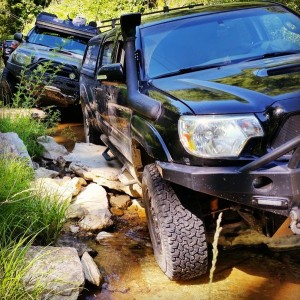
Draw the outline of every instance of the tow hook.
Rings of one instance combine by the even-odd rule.
[[[292,221],[291,220],[290,228],[294,234],[300,234],[300,222],[299,224],[300,218],[300,209],[297,207],[293,207],[291,211],[290,212],[290,217]]]

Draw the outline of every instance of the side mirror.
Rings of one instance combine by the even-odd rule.
[[[15,33],[14,36],[14,40],[19,41],[17,42],[22,42],[23,38],[23,34],[21,33]]]
[[[103,81],[111,81],[124,82],[125,80],[125,78],[122,64],[118,63],[114,63],[114,64],[103,65],[99,70],[97,75],[97,79]]]

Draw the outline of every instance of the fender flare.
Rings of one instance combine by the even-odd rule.
[[[145,150],[147,154],[151,157],[155,158],[157,160],[163,161],[172,162],[173,160],[169,151],[163,139],[159,133],[153,125],[148,121],[138,116],[134,115],[131,121],[131,134],[132,140],[136,140]]]

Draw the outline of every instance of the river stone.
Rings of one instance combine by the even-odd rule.
[[[16,133],[12,132],[7,132],[9,133],[0,133],[0,154],[4,154],[8,156],[25,158],[28,162],[29,166],[33,167],[33,165],[25,144],[23,142]]]
[[[94,183],[92,183],[82,190],[82,191],[74,200],[74,204],[83,207],[90,213],[96,214],[99,210],[108,210],[109,207],[106,190],[102,187]]]
[[[59,172],[52,170],[47,169],[43,167],[39,167],[39,168],[35,170],[35,179],[44,178],[56,178],[59,174]]]
[[[131,198],[127,195],[111,195],[109,200],[110,204],[112,207],[116,207],[120,209],[125,209],[129,207],[132,203]]]
[[[101,240],[108,239],[113,237],[113,234],[109,233],[105,231],[102,231],[98,233],[95,239],[97,242],[100,242]]]
[[[82,257],[81,260],[81,262],[84,274],[85,279],[94,285],[98,286],[102,283],[103,279],[103,277],[100,272],[99,269],[96,264],[92,258],[88,253],[89,252],[85,252]]]
[[[86,213],[83,219],[79,223],[80,228],[87,230],[100,230],[108,227],[112,225],[111,214],[109,210],[109,206],[106,192],[104,188],[94,183],[91,183],[77,196],[71,206],[70,210],[74,217],[74,212],[79,210],[79,207],[83,208]]]
[[[84,284],[84,275],[81,262],[75,248],[67,247],[31,247],[28,252],[26,258],[29,263],[28,271],[22,279],[25,283],[27,290],[33,289],[35,284],[45,286],[45,291],[42,295],[41,299],[54,300],[74,300],[78,299],[79,295],[83,288]]]
[[[113,222],[111,218],[112,217],[111,213],[107,210],[108,211],[102,211],[97,213],[97,215],[92,214],[88,214],[85,218],[80,221],[79,224],[80,228],[87,231],[92,231],[105,229],[113,225]]]
[[[58,159],[58,157],[67,155],[69,153],[65,147],[56,143],[54,138],[50,136],[40,136],[42,137],[38,137],[37,141],[44,149],[42,156],[47,159],[56,160]]]

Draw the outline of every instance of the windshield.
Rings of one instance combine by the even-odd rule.
[[[141,30],[142,48],[146,74],[148,78],[160,77],[169,74],[186,70],[193,67],[199,67],[224,65],[251,59],[272,53],[284,53],[288,54],[300,52],[300,19],[295,15],[278,6],[249,9],[191,17],[180,20],[171,21],[167,23],[144,28]]]
[[[28,42],[41,45],[55,49],[60,50],[66,51],[82,55],[83,56],[86,46],[87,42],[85,40],[72,36],[50,31],[45,30],[41,30],[36,27],[30,34],[28,38]]]

